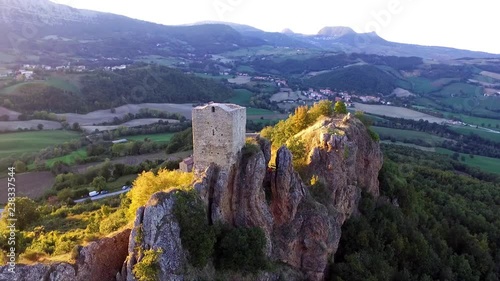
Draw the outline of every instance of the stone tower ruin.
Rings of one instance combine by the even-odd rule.
[[[235,162],[237,154],[245,144],[246,120],[246,108],[233,104],[211,103],[206,105],[195,107],[192,111],[193,145],[193,150],[194,169],[195,173],[199,173],[205,170],[212,162],[222,168],[228,168]]]

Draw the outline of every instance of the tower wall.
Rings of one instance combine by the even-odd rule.
[[[224,104],[212,103],[207,105],[194,108],[192,112],[193,138],[193,143],[194,149],[193,153],[194,167],[195,172],[200,172],[204,170],[213,162],[222,168],[226,168],[234,163],[237,154],[245,144],[246,108],[232,104]]]

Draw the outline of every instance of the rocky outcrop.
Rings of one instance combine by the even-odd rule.
[[[116,280],[136,280],[132,272],[134,265],[141,261],[143,251],[151,249],[162,251],[158,260],[158,264],[160,264],[158,276],[159,280],[179,281],[183,280],[183,271],[187,262],[185,251],[183,250],[180,238],[180,227],[175,218],[173,213],[173,209],[175,202],[174,190],[168,193],[162,192],[155,193],[149,200],[145,206],[138,209],[134,224],[134,228],[130,236],[130,240],[128,249],[129,255],[122,272]]]
[[[127,256],[128,239],[131,231],[127,229],[111,237],[102,239],[91,243],[87,246],[80,249],[79,256],[76,264],[63,263],[45,264],[37,264],[30,266],[20,265],[16,267],[16,274],[13,275],[7,271],[7,267],[0,268],[0,280],[27,281],[37,280],[38,281],[100,281],[115,280],[115,276],[120,270],[124,260]]]
[[[281,263],[284,271],[279,274],[273,273],[264,273],[255,278],[259,280],[277,280],[282,277],[288,280],[324,280],[328,265],[337,249],[341,234],[341,226],[348,217],[355,213],[362,189],[378,197],[378,183],[377,176],[382,164],[382,156],[378,144],[372,140],[364,125],[356,119],[347,117],[339,120],[325,119],[296,135],[306,143],[307,167],[302,170],[302,177],[294,170],[291,152],[285,147],[280,148],[277,152],[274,170],[267,167],[271,157],[271,147],[269,141],[258,139],[260,150],[245,149],[238,155],[236,163],[227,169],[211,164],[193,186],[207,206],[208,221],[211,225],[218,222],[239,227],[259,227],[264,230],[267,240],[266,254],[270,259]],[[134,280],[132,268],[142,258],[136,248],[149,249],[163,248],[163,253],[159,263],[162,273],[160,280],[183,280],[183,270],[188,267],[179,236],[179,226],[172,214],[172,208],[175,201],[173,194],[157,193],[151,198],[146,206],[138,210],[135,225],[130,237],[129,258],[121,274],[121,280]],[[325,198],[315,199],[309,190],[310,186],[301,179],[308,180],[314,177],[325,189]]]

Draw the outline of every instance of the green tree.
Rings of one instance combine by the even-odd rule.
[[[14,201],[15,205],[15,209],[14,211],[7,206],[6,207],[2,215],[2,222],[7,224],[7,219],[10,218],[16,219],[16,229],[21,230],[25,230],[27,226],[28,226],[32,223],[37,221],[40,215],[37,209],[37,205],[32,199],[25,197],[16,197]]]
[[[347,108],[344,102],[342,101],[337,101],[335,104],[334,108],[334,112],[337,114],[346,114],[348,113]]]
[[[312,118],[312,122],[315,122],[320,116],[324,116],[328,117],[332,115],[334,112],[333,104],[331,101],[327,100],[321,100],[313,105],[309,110],[309,113],[311,120]]]
[[[23,161],[19,160],[18,160],[14,162],[14,166],[17,173],[22,173],[27,171],[27,167],[25,163]]]
[[[94,178],[91,184],[96,190],[100,192],[101,191],[106,188],[106,180],[103,176],[99,176]]]
[[[44,126],[44,125],[40,123],[40,124],[37,125],[38,130],[43,130]]]

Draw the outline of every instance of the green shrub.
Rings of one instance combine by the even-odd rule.
[[[189,251],[189,261],[193,266],[201,268],[205,266],[213,253],[216,240],[214,229],[207,224],[207,214],[202,201],[194,191],[188,192],[179,192],[176,194],[177,198],[174,208],[174,213],[180,226],[180,234],[183,247]]]
[[[158,276],[160,268],[158,264],[158,259],[162,253],[161,249],[155,250],[151,249],[145,251],[143,256],[141,260],[137,262],[133,268],[133,273],[137,280],[142,281],[154,281],[158,280]]]
[[[121,209],[111,214],[106,218],[100,222],[99,231],[100,233],[107,234],[117,230],[126,224],[127,224],[128,220],[127,221],[125,210]]]
[[[378,142],[380,141],[380,138],[378,134],[371,128],[367,128],[367,130],[372,140]]]
[[[257,153],[261,150],[259,145],[255,139],[247,139],[245,144],[243,148],[242,149],[242,153],[244,157],[249,157]]]
[[[222,233],[218,246],[217,253],[218,266],[224,269],[239,271],[243,271],[254,272],[260,269],[266,269],[269,265],[264,253],[264,250],[266,243],[265,235],[262,229],[255,227],[253,228],[236,228]]]
[[[46,254],[42,252],[28,249],[22,255],[21,253],[21,257],[30,261],[35,262],[46,256]]]
[[[71,257],[73,260],[77,260],[79,256],[81,248],[83,248],[79,245],[76,245],[72,248],[71,253]]]

